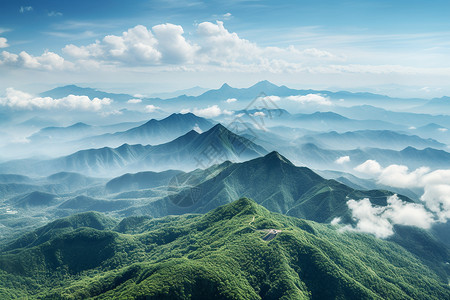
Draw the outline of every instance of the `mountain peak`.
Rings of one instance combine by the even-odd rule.
[[[219,207],[213,210],[206,214],[204,218],[210,222],[214,222],[226,220],[231,219],[236,216],[264,214],[267,210],[258,204],[254,201],[248,198],[244,197]]]
[[[263,157],[262,159],[269,162],[280,162],[295,166],[294,165],[294,164],[287,159],[276,151],[272,151]]]
[[[249,88],[269,89],[274,89],[280,87],[272,83],[267,80],[263,80],[263,81],[258,82]]]
[[[220,90],[227,89],[232,89],[232,87],[226,83],[225,83],[221,86]]]

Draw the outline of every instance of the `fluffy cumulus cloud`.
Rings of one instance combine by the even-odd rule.
[[[382,169],[380,164],[377,161],[373,160],[367,160],[367,161],[361,164],[354,168],[355,171],[366,174],[371,175],[376,175],[380,173]]]
[[[211,63],[224,66],[229,66],[238,65],[242,63],[254,63],[261,62],[262,49],[255,44],[245,39],[240,38],[237,33],[230,33],[224,26],[223,22],[217,21],[216,23],[206,22],[201,23],[198,25],[197,32],[200,48],[198,52],[199,58],[203,63]]]
[[[18,55],[5,51],[3,51],[0,56],[0,65],[24,67],[24,68],[40,70],[48,70],[46,71],[69,69],[74,67],[73,63],[66,61],[64,58],[53,52],[46,51],[40,56],[33,56],[24,51],[20,52]]]
[[[358,172],[365,173],[372,176],[380,183],[389,186],[403,188],[422,188],[424,192],[420,199],[425,205],[437,218],[441,222],[446,222],[450,217],[450,170],[440,170],[430,171],[428,167],[423,167],[410,171],[407,166],[397,165],[392,165],[382,168],[379,163],[373,160],[369,160],[355,168]]]
[[[258,117],[264,117],[266,116],[264,112],[260,111],[258,111],[252,114],[251,115],[251,116]]]
[[[156,46],[159,52],[162,56],[162,61],[170,64],[185,63],[192,63],[196,52],[198,50],[198,46],[190,44],[183,36],[184,32],[182,27],[178,25],[168,24],[155,25],[157,26],[151,27],[158,42]]]
[[[0,96],[0,105],[7,106],[17,109],[67,109],[71,110],[98,111],[103,107],[111,104],[112,100],[108,98],[101,99],[97,98],[91,99],[86,96],[80,96],[70,95],[66,97],[58,99],[54,99],[50,97],[35,97],[27,93],[10,88],[6,88],[6,96],[2,98]]]
[[[237,101],[237,99],[235,98],[230,98],[225,101],[228,103],[233,103]]]
[[[150,113],[154,112],[159,109],[160,109],[160,108],[154,105],[146,105],[145,110],[146,112]]]
[[[424,175],[430,171],[429,168],[422,167],[410,172],[407,166],[399,165],[394,164],[387,167],[382,170],[378,178],[378,182],[386,185],[393,186],[401,188],[414,188],[419,186],[419,183],[423,175]]]
[[[344,164],[350,162],[350,157],[348,156],[343,156],[339,157],[338,159],[336,159],[335,163],[343,165],[341,164]]]
[[[112,35],[105,36],[102,40],[86,46],[77,46],[70,44],[63,48],[63,52],[71,56],[76,59],[85,59],[99,60],[106,63],[141,64],[156,65],[164,63],[171,64],[179,64],[192,63],[197,47],[188,42],[183,36],[184,32],[181,26],[170,24],[162,24],[154,26],[151,30],[142,25],[131,28],[120,36]]]
[[[348,200],[347,205],[351,211],[353,217],[356,222],[355,228],[347,226],[346,228],[372,234],[380,238],[386,238],[393,234],[393,226],[397,224],[401,225],[414,226],[421,228],[428,229],[435,221],[432,214],[429,212],[420,204],[404,202],[397,197],[397,195],[392,195],[387,200],[387,206],[375,206],[366,198],[358,201],[354,200]]]
[[[0,48],[4,48],[9,47],[8,42],[7,44],[7,39],[3,37],[0,37]]]
[[[333,105],[329,98],[323,96],[319,94],[306,94],[308,95],[304,95],[290,96],[286,98],[288,100],[297,102],[303,104],[310,104],[323,105],[329,106]]]
[[[234,113],[232,112],[227,110],[223,110],[217,105],[212,105],[214,106],[209,106],[206,108],[198,109],[200,108],[195,108],[192,110],[188,109],[184,109],[180,112],[184,114],[191,112],[198,116],[208,118],[212,118],[217,117],[224,114],[227,115],[231,115]]]
[[[139,63],[154,64],[158,63],[161,59],[162,55],[156,48],[158,42],[150,30],[144,26],[139,25],[124,32],[123,32],[121,36],[111,35],[105,36],[101,41],[97,40],[95,43],[85,46],[81,46],[79,47],[71,44],[63,48],[63,52],[75,58],[82,59],[92,59],[107,62],[119,62],[131,64]]]
[[[125,67],[143,67],[166,66],[169,70],[175,66],[183,70],[196,69],[203,69],[207,67],[246,72],[267,71],[276,73],[308,70],[307,64],[311,61],[318,62],[333,60],[339,60],[337,56],[325,51],[313,48],[300,50],[293,46],[283,48],[277,47],[262,47],[248,40],[242,38],[235,32],[231,32],[226,29],[222,21],[204,22],[197,25],[196,30],[189,35],[186,35],[182,26],[168,23],[156,25],[151,28],[141,25],[130,28],[119,35],[107,35],[89,44],[81,45],[68,44],[62,50],[64,57],[79,69],[90,69],[111,66],[116,68]],[[52,69],[58,69],[52,64],[46,65],[38,60],[44,60],[46,56],[53,55],[53,59],[57,58],[54,52],[44,53],[43,57],[34,57],[23,51],[21,54],[9,54],[19,56],[16,60],[23,61],[15,66],[37,68],[41,66],[52,66]],[[315,102],[328,103],[326,99],[311,96],[297,99],[293,95],[293,100],[304,102]],[[0,39],[0,48],[2,43]]]

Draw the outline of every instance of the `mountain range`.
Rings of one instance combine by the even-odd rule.
[[[408,147],[412,147],[420,149],[428,148],[445,149],[446,145],[435,140],[431,139],[425,139],[421,138],[416,135],[409,135],[387,130],[359,130],[357,131],[353,131],[341,133],[334,131],[323,133],[306,135],[296,140],[295,142],[301,144],[312,143],[322,148],[341,150],[349,150],[357,148],[374,148],[382,146],[384,149],[401,150]]]
[[[195,130],[201,133],[210,129],[213,127],[213,123],[206,119],[197,116],[191,113],[187,113],[183,114],[179,113],[174,113],[160,120],[152,119],[145,123],[139,126],[131,128],[125,131],[121,131],[114,133],[109,133],[97,136],[92,136],[75,143],[91,147],[102,147],[107,146],[112,147],[116,147],[125,143],[132,144],[149,144],[154,145],[166,143],[178,137],[187,133],[192,130]]]
[[[342,232],[335,227],[272,213],[250,200],[243,198],[202,215],[189,215],[151,219],[147,217],[130,217],[120,221],[95,213],[85,213],[58,220],[46,225],[6,246],[0,254],[0,297],[5,298],[87,298],[107,299],[127,297],[132,298],[159,299],[212,298],[223,299],[444,299],[450,298],[450,290],[447,283],[415,256],[396,243],[349,231]]]
[[[260,156],[268,153],[265,149],[249,140],[233,133],[219,123],[206,132],[200,133],[193,130],[167,143],[154,146],[133,145],[125,144],[116,148],[107,147],[96,149],[82,150],[67,156],[49,160],[18,160],[0,164],[0,173],[33,174],[37,176],[41,176],[59,172],[82,172],[87,175],[99,177],[111,177],[126,172],[143,170],[192,169],[209,166],[227,160],[242,161]]]

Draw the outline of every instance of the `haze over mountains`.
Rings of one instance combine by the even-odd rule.
[[[232,88],[229,84],[191,96],[179,95],[165,99],[118,94],[72,85],[56,88],[39,95],[56,102],[71,95],[110,100],[108,105],[86,111],[62,110],[56,115],[43,108],[24,110],[2,106],[4,139],[0,148],[0,297],[63,298],[67,296],[109,298],[126,294],[135,297],[184,297],[200,288],[224,298],[290,298],[366,298],[443,299],[449,296],[450,258],[449,224],[450,158],[450,115],[445,115],[446,99],[403,99],[374,94],[293,89],[263,81],[247,88]],[[165,290],[162,281],[172,281],[173,289]]]

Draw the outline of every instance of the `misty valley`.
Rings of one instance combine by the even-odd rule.
[[[324,90],[298,90],[262,81],[246,88],[234,88],[229,85],[191,95],[178,95],[166,98],[141,98],[71,85],[48,90],[28,101],[36,106],[52,101],[63,102],[72,97],[84,96],[107,104],[103,110],[91,109],[80,111],[64,109],[55,114],[43,106],[28,110],[16,109],[14,91],[1,99],[0,186],[0,298],[73,299],[93,298],[100,299],[132,298],[149,299],[449,299],[450,257],[450,134],[450,102],[446,99],[396,98],[370,93],[332,92]]]

